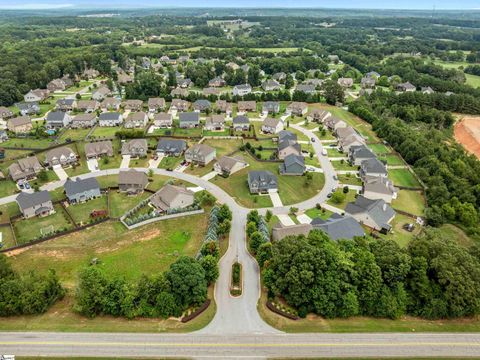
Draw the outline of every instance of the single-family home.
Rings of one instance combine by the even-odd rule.
[[[375,87],[376,83],[376,78],[374,77],[363,77],[361,80],[361,87],[365,89],[366,88],[367,88],[371,89]]]
[[[66,127],[71,123],[72,119],[72,118],[68,113],[61,111],[51,111],[53,112],[49,112],[46,118],[46,127],[49,129],[56,129],[54,130],[60,129]]]
[[[102,86],[93,91],[92,95],[92,99],[101,102],[99,101],[103,101],[106,98],[112,94],[109,88],[104,86]]]
[[[381,75],[377,72],[375,71],[371,71],[367,73],[366,72],[365,77],[369,78],[373,78],[377,79],[380,78]]]
[[[364,176],[363,181],[362,192],[363,196],[369,199],[381,199],[390,204],[392,200],[396,199],[398,194],[398,190],[393,184],[387,177],[377,176]]]
[[[340,77],[342,78],[338,78],[337,83],[341,86],[345,88],[349,88],[352,87],[354,82],[352,78],[348,78]]]
[[[226,83],[224,79],[222,77],[218,76],[209,81],[208,86],[211,87],[222,87],[226,85]]]
[[[396,89],[397,91],[402,92],[412,92],[416,91],[416,87],[412,84],[410,82],[407,82],[403,83],[397,84]]]
[[[131,195],[138,194],[143,192],[148,183],[148,177],[144,172],[133,169],[123,170],[119,172],[118,180],[119,188],[119,192],[125,192]]]
[[[310,84],[298,84],[295,90],[299,92],[302,92],[306,94],[314,94],[316,90],[315,86]]]
[[[96,111],[99,107],[99,103],[95,100],[81,100],[77,102],[77,110],[80,111],[87,113],[91,113]],[[108,99],[112,99],[113,101],[113,97]]]
[[[385,164],[379,160],[375,158],[371,159],[368,159],[361,162],[359,175],[363,179],[367,177],[368,176],[385,177],[389,176],[388,175],[387,169]]]
[[[354,133],[345,137],[339,137],[338,140],[338,146],[340,150],[346,153],[349,153],[350,147],[354,146],[365,145],[365,139],[358,134]]]
[[[227,67],[235,71],[235,70],[239,69],[239,65],[233,62],[230,62],[226,64],[226,68]]]
[[[36,156],[30,156],[23,158],[19,159],[14,163],[10,165],[8,169],[9,175],[14,182],[19,180],[35,178],[36,176],[43,168]]]
[[[105,140],[103,141],[102,141],[86,143],[84,148],[85,152],[85,155],[87,159],[105,157],[103,156],[111,157],[114,155],[112,143],[110,140]]]
[[[283,130],[278,133],[278,141],[279,143],[285,141],[297,142],[297,135],[287,130]]]
[[[99,76],[100,74],[97,70],[90,68],[89,69],[85,69],[83,73],[82,72],[82,77],[86,79],[93,79]]]
[[[225,129],[225,116],[221,114],[213,114],[206,119],[205,130],[210,131],[224,131]]]
[[[165,110],[166,104],[166,103],[164,98],[149,98],[148,103],[148,108],[150,113],[154,113]]]
[[[256,102],[254,101],[239,101],[237,105],[239,114],[243,114],[247,112],[255,112],[256,110]]]
[[[107,98],[106,98],[102,101],[100,106],[101,110],[105,112],[110,111],[117,111],[119,110],[121,105],[121,101],[119,99],[111,97]]]
[[[301,145],[296,142],[297,141],[289,140],[278,141],[278,157],[280,160],[284,160],[287,156],[292,154],[294,155],[301,156]]]
[[[213,95],[213,96],[217,96],[221,94],[221,90],[219,88],[211,87],[207,87],[202,89],[202,94],[207,97]]]
[[[64,186],[65,193],[70,204],[76,204],[84,202],[101,196],[100,186],[96,178],[95,177],[83,179],[78,178],[74,180],[68,178],[65,183]]]
[[[198,127],[200,123],[200,119],[199,114],[198,112],[183,112],[179,114],[179,127],[182,128],[191,128]]]
[[[233,127],[235,131],[248,131],[250,127],[250,122],[248,117],[244,115],[239,115],[233,118]]]
[[[280,90],[280,84],[278,81],[271,79],[269,80],[265,80],[261,85],[264,91],[273,91]]]
[[[46,87],[50,92],[61,91],[65,90],[66,86],[65,82],[64,82],[60,79],[54,79],[48,83]]]
[[[150,197],[150,204],[158,211],[162,212],[166,212],[172,209],[180,209],[188,207],[194,204],[195,201],[193,192],[183,187],[170,184],[166,184],[158,191]]]
[[[349,149],[348,158],[351,164],[356,166],[360,166],[364,160],[372,159],[376,158],[376,156],[367,146],[363,145],[358,145],[356,146],[351,146]]]
[[[283,239],[288,236],[297,236],[302,235],[306,236],[313,230],[313,226],[311,224],[307,224],[283,225],[280,221],[272,227],[272,241],[279,241]]]
[[[242,84],[240,85],[235,85],[232,92],[234,96],[244,96],[251,93],[252,91],[252,87],[248,84]]]
[[[173,118],[172,114],[163,112],[159,113],[156,113],[153,118],[153,123],[155,127],[162,128],[171,128],[173,124]]]
[[[306,114],[308,110],[308,106],[307,103],[303,102],[292,102],[287,106],[286,110],[288,114],[289,113],[295,116],[302,116]]]
[[[325,121],[331,117],[331,113],[328,111],[321,109],[312,109],[307,116],[308,121],[312,121],[320,123],[324,123]]]
[[[36,90],[31,90],[26,94],[24,96],[24,101],[28,103],[29,102],[41,102],[47,99],[50,93],[51,92],[47,89],[34,89]]]
[[[108,112],[104,113],[100,113],[98,121],[99,121],[99,126],[103,127],[107,127],[120,126],[123,122],[123,116],[121,113],[117,112]]]
[[[143,128],[147,125],[148,121],[148,117],[146,113],[142,111],[138,111],[140,112],[131,112],[127,117],[124,123],[124,127],[127,128]]]
[[[205,166],[215,159],[216,155],[216,149],[207,145],[203,144],[196,144],[189,148],[185,152],[185,160],[201,166]]]
[[[7,125],[7,129],[12,132],[18,134],[22,134],[29,133],[32,129],[33,127],[32,122],[29,116],[19,116],[21,117],[16,117],[8,120]]]
[[[214,170],[219,174],[227,177],[244,168],[248,166],[248,164],[242,157],[238,156],[222,156],[214,165]]]
[[[269,171],[265,170],[252,170],[254,171],[249,171],[248,176],[248,183],[249,189],[252,194],[266,193],[274,191],[278,191],[278,182],[277,178],[274,174]]]
[[[139,158],[147,156],[148,148],[147,140],[145,139],[132,139],[128,141],[127,141],[122,144],[121,153],[123,155],[129,155],[133,158]]]
[[[217,100],[215,105],[218,111],[226,114],[227,117],[231,116],[233,107],[232,103],[230,103],[225,100]]]
[[[280,103],[276,101],[265,101],[262,106],[262,112],[265,113],[275,114],[279,113],[280,109]]]
[[[24,218],[31,218],[37,216],[42,217],[47,216],[55,212],[50,194],[48,191],[40,191],[31,193],[22,192],[16,197],[16,201],[22,214],[23,214]]]
[[[178,87],[174,89],[170,92],[170,95],[173,97],[187,97],[189,93],[189,92],[186,88],[182,88]]]
[[[196,100],[193,104],[193,107],[194,111],[199,112],[204,112],[211,109],[211,102],[205,99],[198,99],[200,100]]]
[[[156,153],[167,156],[174,156],[178,157],[179,156],[187,149],[187,145],[185,140],[179,139],[160,139],[157,145]]]
[[[194,84],[192,80],[188,78],[182,79],[177,78],[177,86],[184,89],[188,88],[193,86]]]
[[[0,105],[0,121],[5,121],[13,117],[14,117],[14,113],[12,111],[5,107],[1,107]]]
[[[313,219],[311,222],[313,229],[320,230],[327,234],[331,240],[349,239],[353,239],[355,237],[361,237],[365,236],[365,232],[361,225],[353,217],[349,216],[344,216],[334,213],[326,220],[319,217]]]
[[[143,108],[143,102],[142,100],[130,99],[131,100],[127,100],[123,103],[124,109],[129,111],[136,112],[141,111]]]
[[[59,99],[56,104],[56,109],[62,111],[71,111],[75,109],[77,105],[76,99],[72,98],[66,98],[62,99]]]
[[[340,128],[344,128],[348,126],[346,122],[336,117],[330,116],[324,122],[325,126],[330,130],[332,131],[336,131]]]
[[[278,72],[272,75],[272,79],[278,81],[284,81],[286,78],[286,73],[284,72]]]
[[[188,111],[188,110],[190,106],[190,102],[180,99],[172,99],[171,105],[170,108],[171,110],[182,111]]]
[[[436,92],[429,86],[425,87],[422,87],[421,89],[421,93],[430,95]]]
[[[49,167],[53,167],[58,166],[67,167],[76,164],[78,161],[78,156],[70,147],[64,146],[62,147],[55,148],[46,152],[45,161],[45,166]]]
[[[96,124],[97,118],[96,113],[87,113],[83,114],[79,114],[73,117],[72,120],[71,125],[70,123],[71,128],[88,128],[92,127]]]
[[[295,175],[299,176],[303,175],[306,169],[305,164],[305,160],[303,156],[294,154],[293,153],[288,155],[284,158],[284,163],[279,166],[279,171],[281,175]]]
[[[385,233],[391,230],[390,222],[394,219],[396,213],[384,200],[380,199],[374,200],[368,199],[361,195],[359,195],[354,202],[348,203],[345,209],[345,213],[351,216],[360,223],[381,232]]]
[[[22,116],[40,114],[41,110],[39,104],[36,102],[25,102],[21,103],[16,103],[15,106],[19,109],[20,113]]]
[[[263,122],[262,125],[261,129],[263,133],[274,134],[276,134],[283,130],[283,123],[279,119],[267,117]]]

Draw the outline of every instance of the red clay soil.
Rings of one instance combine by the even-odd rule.
[[[457,142],[463,145],[463,146],[468,152],[473,153],[476,157],[480,159],[480,117],[468,116],[470,117],[464,117],[461,121],[457,122],[454,128],[454,136]]]

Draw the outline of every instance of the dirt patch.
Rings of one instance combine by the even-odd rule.
[[[455,124],[454,131],[454,136],[457,142],[463,145],[464,148],[469,152],[473,154],[480,159],[480,116],[465,116]]]

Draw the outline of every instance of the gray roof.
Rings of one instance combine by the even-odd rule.
[[[172,185],[170,184],[166,184],[159,190],[155,194],[151,196],[150,201],[154,206],[163,210],[168,210],[171,206],[172,202],[175,200],[178,195],[183,194],[191,196],[193,199],[194,193],[184,187]]]
[[[279,119],[267,117],[263,122],[262,125],[267,127],[276,128],[280,121]]]
[[[387,174],[387,170],[385,166],[382,162],[375,158],[373,158],[362,161],[361,165],[361,169],[364,174],[374,173],[377,174]]]
[[[379,194],[383,194],[392,195],[398,191],[398,190],[393,184],[387,177],[375,176],[365,176],[363,179],[364,182],[363,187],[364,192],[373,192]]]
[[[203,99],[198,99],[200,100],[196,100],[193,105],[195,107],[193,108],[202,109],[206,109],[211,107],[211,105],[210,101]]]
[[[44,190],[45,191],[41,191],[32,193],[21,192],[17,197],[16,200],[19,206],[22,211],[26,209],[30,208],[34,206],[39,205],[46,202],[51,201],[51,197],[49,192]]]
[[[166,152],[180,153],[184,151],[185,150],[187,146],[185,140],[177,139],[160,139],[157,145],[157,151],[160,150]]]
[[[305,160],[303,156],[293,154],[289,154],[289,155],[285,157],[284,162],[285,167],[287,168],[294,164],[296,164],[300,165],[304,167],[305,165]]]
[[[100,186],[96,178],[92,177],[93,178],[79,179],[73,180],[68,178],[64,185],[65,192],[68,197],[81,193],[95,189],[100,189]]]
[[[47,122],[56,121],[63,121],[64,119],[67,115],[65,112],[61,111],[51,111],[53,112],[49,112],[47,116]]]
[[[350,150],[350,154],[354,159],[357,158],[362,158],[367,159],[372,158],[376,158],[376,155],[368,148],[364,145],[355,145],[351,147],[350,146],[349,152]]]
[[[267,101],[263,103],[262,108],[263,109],[273,111],[278,109],[280,105],[280,103],[275,101]]]
[[[192,156],[196,156],[197,155],[203,157],[205,157],[212,153],[215,153],[216,149],[205,144],[195,144],[186,151],[186,154],[188,154]]]
[[[248,117],[246,116],[240,115],[233,118],[233,124],[236,125],[245,124],[249,124],[250,122]]]
[[[274,174],[269,171],[263,170],[256,170],[248,172],[248,182],[251,186],[251,184],[257,184],[259,189],[274,189],[278,188],[278,182],[277,178]]]
[[[333,214],[326,220],[319,218],[314,218],[311,223],[315,229],[323,230],[332,240],[345,239],[351,239],[357,236],[364,236],[365,232],[361,225],[351,216],[342,216],[337,214]]]
[[[296,86],[296,91],[307,92],[305,93],[314,92],[315,90],[315,86],[313,85],[304,84],[300,84]]]
[[[57,102],[58,105],[64,105],[69,106],[73,105],[76,100],[74,99],[66,98],[64,99],[59,99]]]
[[[248,84],[243,84],[239,85],[235,85],[234,88],[241,90],[246,90],[251,89],[251,86]]]
[[[105,113],[101,113],[99,116],[99,120],[104,120],[108,121],[113,120],[118,120],[118,118],[122,115],[118,112],[107,112]]]
[[[199,121],[199,114],[196,112],[183,112],[179,114],[179,121],[182,122],[193,122],[198,123]]]
[[[119,184],[139,184],[143,186],[144,186],[148,183],[148,179],[146,174],[144,172],[138,171],[134,169],[129,169],[131,170],[121,171],[119,173]]]
[[[238,163],[242,163],[246,165],[247,164],[245,160],[240,156],[234,156],[236,157],[228,156],[223,156],[217,162],[223,171],[227,171],[230,172],[233,167]]]
[[[29,116],[19,116],[21,117],[16,117],[9,120],[8,121],[11,125],[15,127],[20,126],[26,125],[27,124],[31,124],[32,122]]]
[[[308,235],[313,228],[311,224],[299,224],[288,226],[286,226],[279,222],[280,223],[276,223],[272,229],[272,236],[273,240],[277,241],[282,239],[288,236]]]
[[[356,202],[348,203],[345,209],[345,213],[353,215],[358,214],[365,213],[377,224],[382,227],[388,229],[390,228],[389,221],[395,216],[395,212],[385,201],[381,199],[375,200],[370,200],[360,195],[356,198]]]
[[[283,130],[278,133],[278,135],[279,141],[288,140],[298,141],[297,140],[297,135],[287,130]]]
[[[278,150],[280,151],[285,149],[291,146],[296,149],[300,154],[301,152],[301,145],[296,142],[297,141],[289,140],[283,140],[278,143]]]

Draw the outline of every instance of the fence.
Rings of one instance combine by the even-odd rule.
[[[201,210],[196,210],[192,211],[184,212],[168,215],[161,216],[152,218],[135,224],[129,225],[124,221],[125,217],[126,216],[122,216],[120,219],[121,223],[129,230],[131,230],[139,227],[145,225],[159,221],[176,218],[180,217],[193,215],[205,213],[203,209],[199,209]]]

